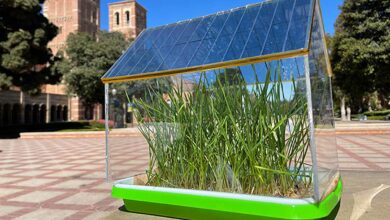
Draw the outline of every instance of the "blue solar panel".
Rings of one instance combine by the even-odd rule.
[[[308,37],[308,27],[311,23],[312,0],[272,0],[203,17],[145,30],[131,45],[128,49],[103,77],[107,79],[120,76],[128,76],[194,67],[229,61],[261,56],[306,48]]]

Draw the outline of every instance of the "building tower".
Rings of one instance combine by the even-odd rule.
[[[70,33],[77,32],[85,32],[95,36],[99,28],[99,10],[100,0],[46,0],[43,7],[43,12],[46,17],[59,28],[59,33],[49,44],[49,49],[50,47],[55,55],[60,49],[64,48],[67,38]]]
[[[94,36],[96,35],[100,28],[100,0],[46,0],[43,6],[43,12],[46,17],[59,28],[58,30],[58,34],[48,45],[55,55],[59,50],[65,49],[66,41],[69,34],[77,32],[84,32]],[[80,98],[76,97],[70,97],[68,103],[69,107],[68,118],[71,120],[76,120],[97,119],[101,118],[102,108],[99,104],[92,108],[87,106],[83,106]],[[65,92],[65,87],[62,83],[58,85],[45,85],[41,88],[43,93],[67,96]]]
[[[146,9],[135,0],[127,0],[125,1],[117,2],[109,4],[109,31],[111,32],[116,31],[124,33],[127,39],[135,39],[146,27],[146,13],[147,13]]]

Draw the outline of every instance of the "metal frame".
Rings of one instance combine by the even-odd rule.
[[[311,36],[314,20],[315,9],[316,3],[317,0],[313,0],[310,10],[310,14],[308,20],[308,24],[310,24],[307,28],[306,33],[308,33],[306,37],[307,37],[306,42],[305,48],[310,48],[311,44],[311,42],[312,36]]]
[[[103,83],[107,84],[108,83],[121,82],[150,79],[162,77],[171,76],[178,74],[198,72],[222,68],[226,68],[254,63],[261,62],[265,62],[282,59],[308,55],[309,51],[306,47],[303,49],[295,50],[286,52],[276,53],[268,55],[259,56],[230,61],[224,62],[214,63],[205,65],[197,66],[186,68],[181,68],[177,69],[146,73],[138,74],[108,78],[102,78]]]
[[[315,201],[320,201],[327,194],[321,195],[319,177],[317,155],[317,150],[315,134],[315,129],[313,115],[313,110],[311,88],[311,82],[309,62],[309,57],[305,56],[304,60],[305,64],[306,86],[307,91],[306,92],[308,104],[308,112],[310,135],[310,141],[311,157],[313,165],[313,174],[314,196]],[[321,39],[323,44],[323,48],[328,76],[331,80],[333,74],[332,71],[329,56],[328,54],[324,28],[321,9],[319,0],[313,0],[313,8],[309,33],[308,49],[310,53],[310,51],[312,40],[312,34],[314,23],[315,16],[319,15],[319,27],[321,34]],[[338,180],[339,174],[337,171],[336,174],[333,178]],[[330,192],[335,186],[331,185],[327,192]],[[330,92],[332,98],[332,88],[330,83]]]
[[[106,151],[105,153],[106,165],[105,170],[106,168],[106,181],[110,181],[110,170],[109,163],[110,165],[109,150],[109,142],[108,138],[109,134],[109,84],[106,84],[104,85],[105,89],[105,147]]]
[[[317,11],[319,15],[319,21],[320,29],[322,37],[324,48],[325,57],[327,68],[327,69],[329,76],[333,76],[333,72],[331,66],[331,65],[327,48],[328,48],[327,45],[326,40],[326,36],[324,28],[324,24],[323,20],[322,11],[320,5],[320,0],[313,0],[316,2],[315,7],[315,11]],[[315,15],[316,14],[313,14],[313,19]]]
[[[305,55],[304,59],[306,86],[306,92],[308,111],[309,127],[310,149],[312,164],[313,179],[314,191],[314,199],[318,202],[320,198],[319,185],[318,169],[317,156],[317,152],[315,140],[315,130],[313,114],[312,96],[311,91],[310,66],[309,68],[309,57]]]

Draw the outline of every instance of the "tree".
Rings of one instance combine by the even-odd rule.
[[[47,45],[57,34],[57,28],[54,24],[50,23],[46,17],[41,13],[44,0],[0,0],[0,89],[7,89],[12,86],[19,86],[22,90],[32,94],[36,94],[40,92],[39,85],[46,84],[54,84],[60,81],[61,75],[57,68],[52,68],[59,58],[54,57]]]
[[[334,110],[337,115],[338,111],[339,108],[340,112],[339,113],[342,121],[346,121],[347,120],[346,109],[346,102],[348,99],[348,97],[343,92],[337,84],[336,85],[334,81],[332,83],[332,93],[334,104]],[[328,34],[326,34],[325,39],[326,39],[326,43],[328,47],[328,52],[331,57],[332,57],[332,55],[333,47],[332,49],[334,37]]]
[[[224,86],[229,85],[241,85],[244,81],[245,83],[244,78],[240,69],[238,68],[226,68],[216,73],[216,81],[214,82],[214,86],[218,86],[220,85]]]
[[[390,21],[390,0],[345,0],[341,9],[341,13],[336,22],[336,32],[332,44],[332,51],[331,56],[335,77],[335,83],[341,90],[345,94],[350,98],[355,111],[362,108],[363,104],[363,97],[368,94],[377,91],[383,99],[388,99],[390,95]]]
[[[81,33],[69,34],[66,45],[66,51],[67,59],[62,62],[61,69],[64,74],[64,81],[67,87],[68,93],[75,94],[81,98],[84,103],[88,105],[96,103],[104,103],[104,86],[101,80],[101,78],[106,71],[111,67],[120,56],[129,44],[125,39],[124,35],[118,32],[114,32],[110,33],[106,32],[99,32],[96,39],[85,33]]]

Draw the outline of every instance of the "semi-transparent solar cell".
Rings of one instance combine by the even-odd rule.
[[[255,57],[307,48],[307,43],[311,12],[312,0],[276,0],[268,1],[228,11],[221,12],[211,15],[164,26],[147,29],[133,42],[129,48],[105,75],[103,78],[110,78],[120,76],[136,75],[144,73],[155,73],[163,71],[209,65],[216,63]]]

